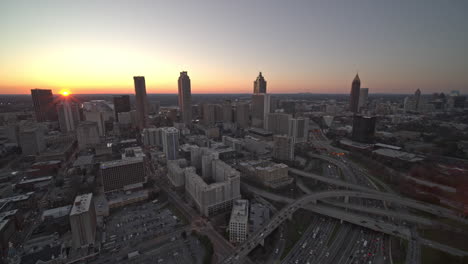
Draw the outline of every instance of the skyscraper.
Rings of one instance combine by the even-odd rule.
[[[358,108],[359,109],[367,105],[368,97],[369,88],[361,88],[360,91],[359,99]]]
[[[85,248],[90,245],[94,244],[95,240],[96,232],[97,221],[96,216],[96,212],[93,199],[93,193],[83,194],[76,197],[72,208],[69,216],[72,235],[72,242],[74,248]]]
[[[192,115],[191,92],[191,82],[189,77],[186,71],[182,71],[184,72],[180,72],[180,75],[178,81],[178,99],[179,107],[181,115],[183,122],[187,125],[191,124],[192,119]]]
[[[247,128],[249,125],[249,116],[250,108],[248,103],[239,103],[239,101],[236,105],[236,121],[237,125],[241,128]]]
[[[225,123],[232,123],[233,121],[232,103],[231,100],[226,100],[223,102],[222,109],[222,121]]]
[[[364,116],[355,115],[353,119],[352,138],[353,140],[364,143],[371,143],[373,140],[375,132],[376,121],[376,117]]]
[[[63,97],[61,102],[57,107],[58,116],[59,120],[60,130],[65,133],[68,133],[76,130],[76,128],[80,120],[79,106],[76,102],[71,101],[69,97]]]
[[[146,127],[148,122],[148,115],[149,109],[147,97],[145,80],[144,76],[135,76],[134,81],[136,100],[137,122],[137,126],[140,130]]]
[[[256,94],[257,93],[264,93],[268,92],[266,90],[267,83],[262,75],[262,73],[260,72],[257,78],[254,82],[254,91],[252,91]]]
[[[419,107],[420,100],[421,94],[421,93],[420,89],[417,89],[415,93],[415,105],[416,103],[415,108],[418,109]]]
[[[350,99],[349,110],[354,113],[358,113],[359,109],[359,99],[361,82],[359,77],[357,73],[352,83],[352,86],[350,95]]]
[[[309,118],[293,118],[289,119],[289,136],[294,138],[294,142],[297,143],[307,142],[308,138],[309,128]]]
[[[52,91],[48,89],[31,89],[31,92],[34,108],[36,119],[37,122],[52,121],[57,121],[57,114],[54,102]]]
[[[270,95],[268,94],[260,93],[258,94],[253,94],[252,97],[252,126],[254,127],[263,128],[264,119],[266,114],[270,113]]]
[[[162,129],[162,140],[163,150],[166,156],[167,161],[168,160],[175,160],[178,158],[179,140],[179,130],[174,127],[165,127],[163,128]]]
[[[130,99],[129,95],[119,95],[113,97],[114,107],[115,116],[115,120],[118,121],[118,113],[127,112],[128,112],[131,110],[130,103]]]

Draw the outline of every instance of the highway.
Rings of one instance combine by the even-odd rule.
[[[251,235],[245,242],[238,246],[233,254],[225,258],[222,263],[240,263],[248,254],[255,247],[267,236],[273,231],[284,221],[292,217],[292,215],[297,209],[302,208],[315,211],[319,213],[326,213],[333,217],[378,231],[395,235],[407,239],[411,239],[411,232],[406,228],[386,223],[382,223],[362,217],[359,221],[353,217],[338,210],[335,211],[309,203],[326,198],[345,196],[354,196],[362,198],[368,198],[364,194],[351,191],[325,191],[319,192],[305,196],[292,202],[290,198],[282,197],[281,201],[289,201],[290,203],[276,214],[264,228]],[[468,255],[468,252],[456,249],[427,240],[420,240],[422,244],[428,245],[455,255]],[[278,197],[278,195],[270,193],[268,196],[262,195],[268,192],[263,191],[256,193],[269,199],[273,197]],[[386,198],[397,201],[401,198],[385,194]],[[373,195],[379,199],[379,195],[369,194],[367,195]],[[415,201],[409,201],[413,203]]]

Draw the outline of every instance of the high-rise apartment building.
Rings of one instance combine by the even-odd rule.
[[[361,82],[359,77],[357,73],[352,83],[352,86],[350,96],[349,110],[354,113],[358,113],[359,109],[359,99],[361,83]]]
[[[368,98],[369,88],[361,88],[360,91],[359,98],[358,109],[362,109],[361,108],[366,106],[368,102]]]
[[[217,118],[216,112],[219,106],[215,104],[214,104],[206,103],[208,104],[203,104],[203,124],[206,126],[211,126],[215,124],[217,120],[216,116]]]
[[[309,128],[309,118],[293,118],[289,120],[289,136],[293,138],[294,138],[294,142],[297,143],[307,142],[308,138]]]
[[[124,186],[139,183],[141,183],[145,181],[146,172],[144,162],[144,157],[140,156],[131,157],[105,162],[100,163],[100,173],[103,187],[105,192],[123,189]]]
[[[210,175],[211,180],[215,182],[211,184],[206,183],[204,179],[195,173],[195,170],[187,170],[185,174],[185,190],[188,195],[194,202],[200,213],[206,216],[212,216],[230,210],[234,201],[240,198],[240,173],[229,165],[209,154],[211,156],[206,159],[202,158],[203,165],[202,170],[203,175]],[[209,173],[205,171],[209,169]]]
[[[145,128],[144,130],[143,128],[142,136],[143,144],[146,146],[155,146],[162,147],[162,129],[160,128]]]
[[[255,127],[259,128],[263,128],[264,119],[266,114],[270,113],[270,95],[268,94],[264,94],[260,93],[258,94],[253,94],[252,97],[252,126]]]
[[[229,230],[229,241],[232,243],[240,243],[244,242],[247,238],[249,229],[248,228],[249,208],[249,204],[248,200],[239,199],[239,200],[234,201],[230,218],[228,232]]]
[[[254,87],[253,92],[254,94],[261,93],[267,93],[267,83],[262,75],[262,73],[260,72],[257,78],[254,82]]]
[[[374,138],[376,122],[376,117],[364,116],[355,115],[353,119],[352,138],[353,140],[364,143],[372,143],[372,142]]]
[[[283,113],[267,113],[266,115],[265,113],[264,129],[269,131],[275,134],[286,135],[289,133],[289,122],[292,117],[291,115]]]
[[[232,104],[231,100],[225,100],[222,105],[222,121],[225,123],[232,123],[233,121],[233,117]]]
[[[46,149],[46,147],[43,130],[39,127],[33,124],[27,124],[19,128],[19,141],[22,151],[22,155],[37,155]]]
[[[294,138],[286,135],[274,135],[273,138],[274,145],[273,150],[273,155],[272,155],[276,160],[285,161],[293,161],[294,159]]]
[[[76,103],[71,101],[68,97],[64,97],[61,103],[57,105],[57,109],[60,128],[60,130],[64,133],[69,133],[75,131],[77,126],[80,121],[80,112],[79,105]]]
[[[186,125],[190,125],[192,121],[192,115],[191,92],[191,82],[189,77],[186,71],[182,71],[184,72],[180,72],[180,75],[178,81],[178,99],[179,107],[182,119],[182,120]]]
[[[33,103],[36,119],[37,122],[52,121],[57,121],[57,114],[53,96],[52,91],[48,89],[31,89],[31,92]]]
[[[135,92],[136,100],[137,124],[137,127],[141,130],[147,126],[148,124],[148,118],[149,108],[147,96],[145,80],[144,76],[135,76],[134,79]]]
[[[162,142],[163,150],[166,156],[167,161],[168,160],[175,160],[178,158],[179,142],[179,130],[174,127],[165,127],[160,129],[162,129]]]
[[[249,119],[250,107],[248,103],[242,102],[238,102],[236,105],[236,122],[239,128],[245,128],[249,127],[250,120]]]
[[[79,123],[79,124],[76,131],[78,144],[79,149],[84,149],[86,148],[95,146],[100,143],[100,136],[99,132],[98,125],[96,122],[88,121],[83,121]]]
[[[131,108],[130,101],[130,96],[128,95],[117,95],[119,96],[114,96],[113,99],[114,106],[115,118],[116,121],[119,121],[118,116],[119,113],[126,112],[130,112]]]
[[[82,248],[86,248],[91,245],[95,243],[96,230],[97,222],[96,216],[96,212],[93,199],[93,193],[86,194],[80,195],[75,198],[74,203],[69,215],[70,219],[70,223],[72,235],[72,244],[75,249]]]

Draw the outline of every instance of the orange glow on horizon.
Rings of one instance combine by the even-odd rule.
[[[70,95],[72,93],[68,90],[64,89],[59,92],[62,96],[66,97]]]

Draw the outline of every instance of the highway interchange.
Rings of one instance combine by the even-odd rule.
[[[378,263],[392,263],[389,236],[384,233],[400,237],[410,241],[406,263],[420,264],[420,245],[426,245],[459,256],[467,256],[468,252],[449,247],[435,242],[420,238],[414,228],[404,221],[425,225],[438,225],[434,221],[410,214],[406,210],[391,211],[387,209],[388,203],[397,209],[408,207],[462,222],[467,222],[451,210],[401,197],[395,194],[388,192],[390,188],[381,182],[377,182],[383,187],[383,191],[378,189],[373,177],[368,177],[353,164],[340,157],[333,157],[321,154],[308,153],[309,158],[326,161],[328,165],[324,167],[323,176],[291,168],[290,173],[296,175],[298,186],[306,195],[296,200],[243,184],[243,188],[271,200],[288,204],[276,214],[265,227],[249,237],[247,241],[237,247],[234,253],[224,259],[222,263],[243,263],[244,257],[273,231],[291,218],[295,211],[301,208],[315,212],[317,216],[313,220],[310,226],[286,257],[282,263],[361,263],[365,264]],[[309,178],[328,184],[328,191],[311,192],[300,178]],[[360,211],[360,214],[354,214],[346,211]],[[344,197],[344,203],[335,198]],[[328,145],[322,142],[321,147]],[[330,217],[337,219],[333,221]]]

